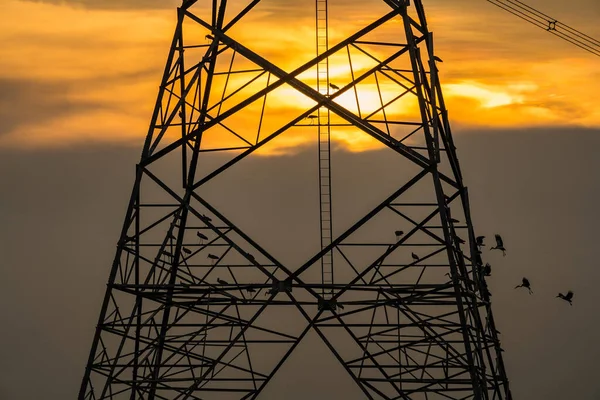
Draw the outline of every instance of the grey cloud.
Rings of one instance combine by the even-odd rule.
[[[492,300],[514,398],[531,400],[596,400],[600,389],[600,377],[596,366],[600,351],[596,338],[600,323],[596,310],[600,295],[596,287],[600,274],[597,264],[597,233],[600,159],[596,155],[600,142],[599,130],[542,128],[526,130],[460,131],[454,137],[469,193],[476,232],[489,237],[497,232],[503,234],[508,250],[507,256],[484,252],[495,269],[489,281],[493,295]],[[20,400],[39,399],[58,400],[75,398],[87,356],[134,175],[139,149],[84,146],[70,149],[21,152],[0,151],[0,251],[2,255],[0,287],[0,313],[4,329],[0,329],[0,342],[4,344],[0,361],[0,387],[3,398]],[[306,215],[295,211],[311,200],[301,189],[317,187],[313,151],[305,151],[295,156],[250,159],[244,168],[232,169],[225,187],[217,187],[220,208],[232,214],[235,221],[266,237],[265,228],[278,226],[277,220],[256,219],[254,212],[265,206],[286,217],[288,225],[304,229]],[[355,398],[347,382],[332,362],[321,344],[313,348],[303,347],[292,365],[284,368],[261,399],[291,399]],[[396,156],[386,151],[353,154],[337,151],[333,155],[338,171],[351,179],[336,180],[333,193],[364,193],[364,188],[380,182],[384,170],[392,177],[399,172],[390,167]],[[531,296],[512,289],[524,275],[531,279],[535,293]],[[575,290],[575,303],[572,308],[554,298],[557,291]],[[346,204],[364,200],[361,195]],[[380,171],[377,180],[369,171]],[[238,196],[257,192],[260,196]],[[281,238],[281,246],[291,246]],[[167,167],[176,172],[177,165]],[[336,201],[345,202],[338,194]]]
[[[172,0],[21,0],[24,1],[38,3],[42,3],[58,5],[66,5],[74,7],[79,7],[92,9],[113,10],[136,10],[159,9],[173,9],[179,5],[182,1]]]
[[[49,82],[21,79],[0,78],[0,135],[8,134],[18,127],[42,123],[74,113],[99,107],[100,105],[90,101],[72,100],[66,97],[71,84],[67,82]]]

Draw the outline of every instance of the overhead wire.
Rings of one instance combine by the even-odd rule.
[[[485,0],[490,3],[540,28],[545,30],[562,39],[580,48],[597,56],[600,56],[600,41],[551,17],[536,9],[518,0]]]

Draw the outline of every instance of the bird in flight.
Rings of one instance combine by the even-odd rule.
[[[530,294],[534,293],[533,292],[531,289],[531,285],[529,280],[528,279],[524,277],[522,280],[522,284],[515,287],[515,289],[518,288],[522,287],[527,288]]]
[[[574,293],[571,291],[567,291],[569,292],[565,295],[564,295],[561,293],[560,293],[555,297],[560,298],[566,301],[571,305],[572,305],[572,300]]]
[[[506,254],[506,250],[504,246],[502,237],[498,234],[495,234],[496,246],[490,248],[490,250],[492,250],[497,249],[502,251],[504,257]]]

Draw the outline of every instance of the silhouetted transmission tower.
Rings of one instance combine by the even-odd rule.
[[[317,56],[289,73],[236,40],[233,33],[262,1],[233,2],[184,0],[178,11],[178,21],[134,185],[78,399],[256,399],[308,333],[316,333],[367,399],[511,399],[469,210],[468,194],[461,175],[437,73],[432,36],[428,29],[421,0],[381,0],[385,11],[370,24],[333,46],[328,44],[326,0],[317,0]],[[205,195],[204,189],[213,183],[217,190],[227,185],[226,173],[256,155],[257,150],[297,129],[319,134],[319,176],[321,243],[308,258],[293,265],[283,262]],[[403,181],[350,223],[339,222],[331,203],[332,180],[329,136],[335,127],[373,138],[398,162],[384,172]],[[331,59],[346,60],[347,82],[330,82],[329,67]],[[270,104],[285,95],[300,99],[292,110],[274,115]]]

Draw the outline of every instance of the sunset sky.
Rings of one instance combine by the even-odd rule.
[[[0,0],[0,400],[75,399],[84,368],[119,234],[176,21],[177,0]],[[507,371],[515,400],[596,400],[600,398],[600,345],[598,237],[600,190],[600,59],[481,0],[423,0],[440,59],[440,74],[461,167],[469,190],[475,231],[491,239],[496,232],[503,234],[509,254],[484,252],[495,268],[489,283]],[[317,208],[317,198],[304,188],[317,189],[316,149],[305,145],[316,137],[313,131],[283,138],[279,147],[261,154],[287,157],[249,157],[248,163],[228,177],[230,185],[217,188],[225,208],[260,231],[275,232],[283,252],[295,245],[274,228],[281,219],[261,220],[254,213],[262,207],[286,217],[300,236],[307,216],[297,211],[308,204]],[[232,36],[288,72],[314,56],[314,0],[264,0]],[[375,176],[395,177],[393,154],[355,136],[334,133],[337,173],[346,177],[335,182],[333,196],[337,202],[360,203],[376,183]],[[339,394],[348,378],[323,356],[323,346],[314,339],[280,376],[264,399],[363,399]],[[593,37],[600,38],[600,2],[596,0],[526,0],[528,4]],[[379,0],[330,0],[332,44],[375,19],[384,8]],[[293,93],[282,91],[273,107],[283,119],[303,111],[307,102]],[[525,275],[532,280],[534,295],[512,289]],[[558,291],[576,292],[573,308],[555,298]],[[345,83],[347,75],[342,66],[333,64],[332,81]],[[228,0],[233,8],[240,7],[240,0]],[[335,193],[356,193],[356,197],[340,196]],[[167,174],[180,167],[167,165]]]
[[[0,5],[0,77],[1,101],[0,145],[7,147],[67,146],[80,142],[105,142],[138,146],[146,132],[175,22],[175,1],[123,1],[5,0]],[[430,28],[435,34],[436,54],[445,61],[440,67],[445,96],[454,128],[492,127],[571,126],[600,127],[600,111],[597,106],[600,86],[598,60],[591,55],[513,16],[483,0],[431,1],[426,2]],[[280,0],[265,0],[246,18],[234,37],[287,71],[312,58],[314,50],[314,24],[311,1],[287,3]],[[330,4],[331,45],[378,17],[387,7],[382,2],[371,0],[368,6],[364,2],[332,0]],[[600,4],[592,0],[579,0],[569,8],[559,1],[529,1],[529,4],[592,36],[600,37]],[[345,76],[336,76],[336,63],[332,62],[332,79],[344,80]],[[231,1],[230,8],[239,8],[243,2]]]

